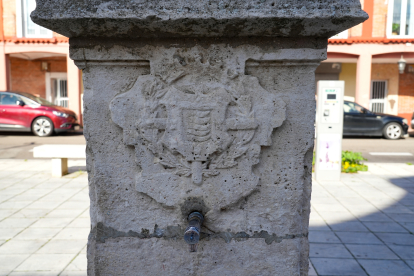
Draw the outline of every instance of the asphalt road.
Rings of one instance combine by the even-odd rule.
[[[368,159],[369,162],[414,163],[414,133],[411,133],[411,136],[400,140],[388,140],[381,138],[344,137],[343,142],[343,150],[349,150],[357,152],[361,152],[364,157]],[[74,131],[48,137],[37,137],[30,133],[8,132],[0,132],[0,159],[4,159],[8,158],[15,159],[33,159],[32,151],[33,147],[45,144],[85,144],[85,140],[82,131]],[[379,155],[371,155],[373,154],[381,154]]]
[[[342,150],[348,150],[356,152],[361,152],[363,156],[370,162],[385,163],[410,163],[414,164],[414,134],[412,131],[409,137],[398,140],[389,140],[382,138],[376,138],[344,137],[342,144]]]

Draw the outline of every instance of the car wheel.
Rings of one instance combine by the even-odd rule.
[[[32,132],[36,135],[42,137],[48,136],[52,135],[54,128],[53,122],[48,118],[46,117],[39,117],[35,119],[32,124]]]
[[[402,137],[403,131],[401,126],[397,123],[393,122],[394,123],[390,123],[385,126],[383,132],[385,138],[388,139],[395,139],[393,140],[399,139]]]

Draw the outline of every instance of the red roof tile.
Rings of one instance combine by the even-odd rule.
[[[384,44],[389,44],[410,43],[414,43],[414,39],[412,38],[390,38],[392,39],[384,38],[368,38],[354,37],[356,38],[340,39],[328,39],[328,43],[331,44],[347,44],[360,43],[364,43],[371,44],[369,43]]]
[[[5,37],[3,41],[6,42],[18,44],[20,43],[25,44],[51,44],[64,43],[68,43],[69,39],[67,37],[63,37],[43,38],[25,38],[9,37]]]

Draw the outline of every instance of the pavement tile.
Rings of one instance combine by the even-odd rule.
[[[87,259],[86,254],[79,254],[69,265],[65,270],[68,271],[85,271],[87,268]]]
[[[310,257],[320,257],[341,258],[352,258],[352,256],[349,252],[345,247],[344,245],[340,244],[323,244],[311,243],[310,246]]]
[[[414,270],[414,261],[410,260],[407,260],[405,261],[408,265],[409,266]]]
[[[381,210],[383,212],[389,214],[395,214],[400,215],[404,213],[407,214],[412,214],[410,215],[414,216],[414,211],[413,211],[406,207],[402,205],[393,205]]]
[[[407,195],[403,198],[399,200],[399,203],[405,206],[414,206],[414,195],[410,194],[408,195]]]
[[[16,210],[5,209],[1,210],[3,209],[0,209],[0,219],[4,219],[4,218],[8,217],[13,214],[16,213]]]
[[[384,221],[385,222],[393,222],[393,220],[385,214],[381,213],[377,212],[379,213],[374,213],[366,215],[360,216],[358,216],[358,219],[361,221],[365,221],[380,222]]]
[[[362,265],[369,275],[382,276],[403,276],[414,275],[414,271],[401,260],[359,260],[359,263]]]
[[[414,236],[413,234],[393,233],[376,233],[376,236],[384,242],[388,244],[403,245],[414,245]]]
[[[317,220],[323,220],[323,218],[315,211],[311,211],[310,216],[310,220],[316,219]]]
[[[396,245],[389,245],[390,248],[401,258],[407,260],[414,260],[414,246]]]
[[[51,211],[47,209],[22,209],[11,216],[9,217],[18,218],[39,218],[43,217],[48,213]]]
[[[308,276],[318,276],[311,262],[310,261],[309,259],[309,267]]]
[[[50,193],[42,198],[42,201],[49,202],[55,202],[62,203],[67,200],[71,198],[72,195],[67,195],[61,194],[55,195],[57,194],[52,194]]]
[[[324,258],[311,258],[311,261],[316,271],[320,276],[327,275],[336,275],[340,276],[344,275],[355,276],[365,276],[367,275],[355,259],[346,259]],[[389,276],[392,274],[388,275]]]
[[[77,254],[85,247],[87,243],[87,239],[75,240],[74,239],[68,240],[64,240],[52,239],[35,253],[44,254],[68,254],[72,253]]]
[[[64,239],[68,240],[79,239],[87,239],[88,236],[90,232],[90,228],[67,228],[69,227],[65,228],[55,236],[55,239]]]
[[[359,232],[368,231],[368,230],[361,222],[355,221],[345,221],[347,222],[335,223],[329,223],[328,221],[328,225],[335,231],[346,231]]]
[[[411,232],[414,233],[414,223],[407,223],[403,222],[400,224]]]
[[[61,271],[26,271],[24,272],[13,272],[8,275],[9,276],[58,276],[60,272]]]
[[[84,210],[89,207],[89,201],[85,202],[67,201],[63,203],[59,206],[59,209],[71,209],[69,210],[79,209],[83,211]]]
[[[1,221],[0,222],[0,228],[25,228],[34,223],[37,219],[33,218],[7,218]]]
[[[38,250],[42,245],[44,245],[45,241],[39,240],[23,240],[25,241],[12,239],[13,240],[10,240],[6,243],[0,246],[0,255],[19,254],[31,254]]]
[[[33,202],[40,199],[44,195],[32,195],[30,194],[28,195],[24,193],[19,195],[14,196],[12,200],[15,201],[31,201]]]
[[[74,254],[33,254],[15,269],[15,271],[34,271],[38,270],[47,271],[60,271],[64,269],[71,261],[76,255]]]
[[[50,239],[58,233],[61,229],[62,228],[32,228],[30,227],[21,232],[20,234],[14,237],[14,239],[19,240],[37,240],[41,239],[44,240],[48,240]]]
[[[66,227],[86,228],[90,228],[91,223],[89,218],[84,218],[81,217],[77,218]]]
[[[87,187],[88,186],[88,182],[82,179],[81,181],[73,180],[63,185],[65,186],[62,187],[66,188],[69,188],[74,189]]]
[[[37,198],[39,196],[44,196],[53,191],[52,189],[47,189],[41,188],[38,186],[34,187],[36,188],[30,189],[26,191],[20,195],[18,196],[34,196],[32,197]]]
[[[37,201],[25,207],[25,209],[47,209],[51,211],[52,210],[59,206],[62,203],[60,202],[51,202],[40,200],[42,201]]]
[[[10,194],[2,194],[1,191],[1,182],[0,184],[0,203],[4,202],[5,201],[10,199],[11,198],[16,197],[16,195]],[[20,199],[20,201],[25,201],[28,199]]]
[[[19,210],[27,206],[33,202],[34,201],[17,201],[9,200],[0,204],[0,209],[8,209]]]
[[[55,209],[46,215],[45,218],[74,218],[80,215],[82,212],[81,210],[77,210],[61,209]]]
[[[88,202],[89,204],[90,200],[89,195],[87,194],[82,193],[84,192],[80,192],[70,199],[71,201],[80,202]]]
[[[374,232],[395,232],[408,233],[408,231],[402,227],[402,226],[394,222],[364,222],[364,225],[369,229]]]
[[[20,232],[24,230],[24,228],[0,228],[0,239],[5,240],[11,239],[11,238],[15,236]]]
[[[331,231],[330,227],[324,222],[326,221],[320,220],[310,220],[309,225],[309,230],[312,231]]]
[[[86,270],[82,271],[68,271],[66,269],[63,273],[58,276],[87,276],[87,272]]]
[[[10,272],[14,269],[20,264],[27,258],[29,257],[29,254],[11,254],[7,255],[0,255],[0,262],[1,266],[0,271],[6,271]]]
[[[83,212],[79,217],[82,218],[90,218],[90,212],[89,208]]]
[[[395,221],[400,222],[414,222],[414,213],[412,214],[394,214],[391,216]]]
[[[335,232],[342,242],[348,244],[383,244],[383,242],[378,239],[375,235],[369,232]]]
[[[341,243],[341,242],[336,236],[334,232],[330,231],[309,231],[309,242],[314,243]]]
[[[62,228],[67,226],[73,219],[74,218],[58,218],[60,219],[52,218],[42,218],[32,225],[31,224],[31,228]]]
[[[362,245],[350,244],[346,244],[346,246],[354,256],[358,259],[362,258],[363,259],[399,259],[398,256],[393,253],[387,246],[383,245],[368,245],[366,244]]]
[[[337,203],[335,204],[320,204],[314,203],[316,204],[312,204],[312,207],[316,209],[317,211],[319,210],[323,211],[324,210],[329,210],[332,212],[348,212],[348,210],[344,207]]]
[[[322,211],[318,211],[319,215],[325,220],[328,222],[343,222],[347,221],[354,220],[356,219],[354,215],[350,212],[340,212]]]

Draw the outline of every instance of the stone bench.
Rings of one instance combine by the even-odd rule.
[[[33,148],[33,158],[52,158],[52,176],[59,177],[68,174],[68,158],[79,159],[85,159],[86,157],[85,151],[86,147],[85,145],[66,145],[59,144],[55,145],[46,145],[38,146]]]

